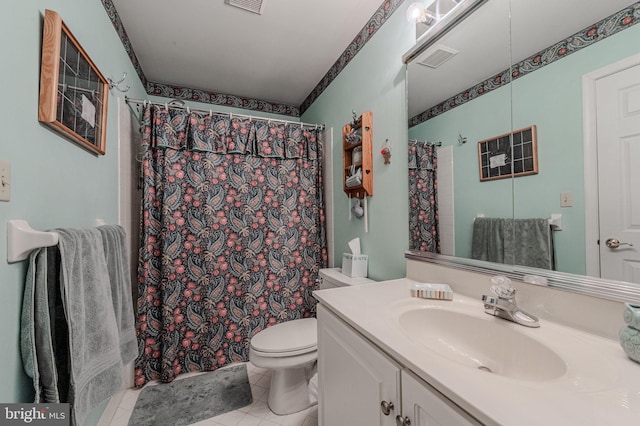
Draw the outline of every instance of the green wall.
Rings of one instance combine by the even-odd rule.
[[[407,120],[405,86],[405,67],[400,57],[415,43],[415,29],[404,19],[407,5],[405,1],[303,115],[303,121],[324,123],[333,130],[334,147],[332,159],[333,165],[334,217],[335,221],[334,244],[337,266],[341,265],[341,254],[348,251],[347,241],[360,236],[363,253],[369,256],[369,276],[377,281],[401,277],[405,274],[404,252],[408,247],[408,196],[406,143],[407,135]],[[342,185],[342,126],[352,121],[352,109],[358,114],[371,110],[373,118],[373,196],[368,199],[369,232],[365,233],[362,219],[348,220],[349,202]],[[391,164],[385,165],[380,151],[387,138],[391,142],[392,150]]]
[[[582,107],[582,75],[640,52],[640,26],[636,25],[514,81],[511,86],[501,88],[410,129],[409,138],[442,140],[444,145],[458,143],[452,138],[459,131],[470,140],[465,146],[454,146],[454,161],[456,256],[469,257],[471,240],[471,220],[476,211],[503,217],[546,217],[552,213],[561,213],[563,217],[563,230],[555,234],[557,262],[559,271],[582,274],[586,272],[585,245],[583,134]],[[479,182],[477,160],[477,141],[506,132],[511,126],[505,128],[505,117],[512,117],[514,130],[533,125],[537,125],[539,170],[537,174],[513,179],[513,197],[509,193],[510,180]],[[560,207],[560,192],[571,192],[573,196],[573,207]],[[513,98],[512,111],[507,111],[511,104],[509,96]],[[513,212],[506,202],[513,202]]]
[[[480,182],[479,177],[477,142],[486,139],[509,132],[511,128],[510,87],[504,87],[488,93],[474,101],[466,103],[419,125],[409,129],[409,138],[434,142],[442,142],[443,147],[452,145],[454,163],[455,255],[459,257],[471,258],[471,240],[474,218],[479,214],[483,214],[487,217],[513,217],[512,199],[512,183],[510,179],[503,179]],[[463,145],[458,145],[458,133],[467,138],[468,142]]]
[[[132,87],[128,94],[135,97],[144,97],[143,88],[100,1],[72,0],[20,0],[4,6],[4,11],[0,16],[0,35],[2,39],[2,63],[0,67],[0,79],[3,83],[3,101],[0,105],[0,126],[3,130],[0,145],[0,159],[10,161],[12,166],[11,202],[0,202],[0,282],[3,286],[0,301],[0,340],[3,344],[0,378],[0,402],[28,402],[33,400],[31,381],[23,372],[19,348],[19,330],[26,261],[13,264],[6,263],[6,220],[25,219],[36,229],[42,230],[59,227],[94,227],[96,218],[102,218],[108,223],[116,223],[118,215],[118,195],[117,96],[125,96],[118,93],[109,96],[106,156],[94,156],[38,123],[38,102],[41,38],[44,12],[47,8],[57,11],[105,77],[121,78],[123,71],[129,74],[126,83]]]

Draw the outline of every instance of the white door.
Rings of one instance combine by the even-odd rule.
[[[319,389],[318,412],[320,426],[396,426],[395,417],[400,413],[400,367],[362,338],[321,305],[318,305],[318,367]]]
[[[468,414],[429,385],[406,370],[403,370],[401,379],[402,385],[402,410],[403,422],[396,422],[400,424],[414,426],[462,426],[481,425],[477,421]]]
[[[598,80],[596,84],[599,217],[600,265],[602,278],[621,280],[640,284],[640,64]]]

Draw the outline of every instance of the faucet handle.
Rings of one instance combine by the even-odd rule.
[[[504,276],[499,275],[495,276],[491,279],[492,286],[490,288],[491,292],[500,298],[509,300],[515,297],[516,289],[512,287],[511,280]]]

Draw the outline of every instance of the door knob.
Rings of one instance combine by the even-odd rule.
[[[394,404],[392,402],[382,401],[380,405],[381,405],[381,411],[382,411],[384,415],[388,416],[394,408]]]
[[[409,417],[403,417],[399,415],[397,416],[396,417],[396,425],[399,426],[410,426],[411,424],[411,419],[410,421]]]
[[[627,245],[628,246],[633,247],[633,243],[627,243],[621,242],[617,239],[613,238],[608,238],[605,243],[608,248],[610,248],[614,249],[619,247],[623,245]]]

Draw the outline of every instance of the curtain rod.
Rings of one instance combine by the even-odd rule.
[[[240,117],[252,119],[257,119],[275,122],[281,122],[285,124],[298,124],[304,127],[314,127],[324,131],[325,126],[324,124],[308,123],[271,118],[227,112],[213,110],[209,109],[193,108],[189,107],[182,100],[172,100],[168,102],[161,102],[139,99],[130,98],[125,96],[125,103],[132,104],[142,105],[147,103],[153,105],[164,106],[168,108],[181,109],[189,111],[193,111],[221,115],[228,115],[230,118],[235,117]]]

